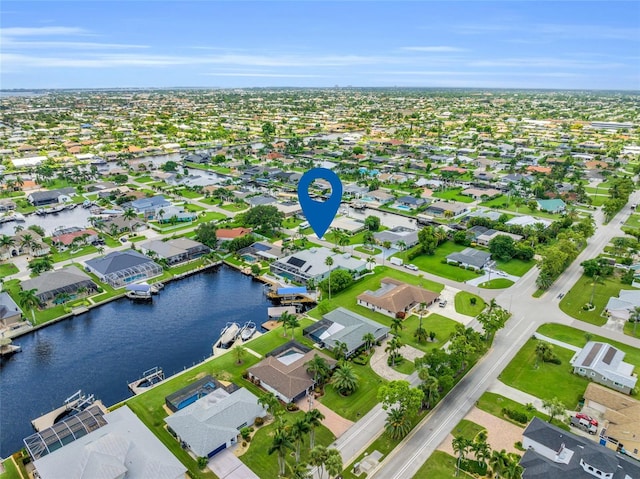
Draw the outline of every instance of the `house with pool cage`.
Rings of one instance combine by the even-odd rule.
[[[60,296],[64,294],[66,296],[66,300],[73,299],[83,293],[91,294],[97,290],[97,285],[89,275],[74,266],[69,266],[59,270],[55,270],[44,272],[38,276],[22,282],[21,286],[24,291],[35,290],[35,294],[42,305],[50,301],[55,303]]]
[[[120,288],[134,282],[144,280],[158,276],[162,274],[163,270],[161,266],[148,257],[134,250],[127,250],[123,251],[115,251],[102,257],[85,261],[86,269],[100,278],[99,279],[115,288]]]

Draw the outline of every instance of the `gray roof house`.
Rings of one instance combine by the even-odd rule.
[[[478,270],[483,269],[492,256],[489,253],[471,248],[467,248],[462,251],[449,254],[446,258],[447,262],[450,263],[458,264],[465,267],[471,267]]]
[[[425,204],[427,200],[423,198],[418,198],[411,196],[405,195],[407,196],[402,196],[396,199],[397,203],[413,208],[413,209],[418,208]]]
[[[404,249],[412,247],[418,243],[418,233],[416,230],[400,226],[398,226],[388,230],[386,230],[374,233],[374,238],[377,243],[381,244],[388,240],[391,243],[392,247],[399,249]]]
[[[353,355],[357,350],[365,344],[363,336],[368,333],[372,333],[377,341],[385,338],[388,334],[390,329],[384,325],[341,307],[323,315],[323,319],[304,329],[303,334],[307,336],[317,343],[322,345],[326,348],[332,350],[338,341],[347,344],[346,357]]]
[[[611,297],[605,307],[605,311],[614,318],[628,320],[635,307],[640,307],[640,291],[636,290],[621,290],[618,297]]]
[[[160,258],[166,259],[169,264],[175,264],[195,259],[204,255],[211,251],[209,247],[197,241],[186,238],[178,238],[166,241],[158,240],[151,240],[140,244],[140,249],[144,254],[154,253]]]
[[[210,457],[232,445],[236,444],[240,429],[252,425],[257,417],[262,417],[266,414],[264,408],[258,404],[258,398],[246,389],[240,388],[230,394],[224,388],[216,388],[210,393],[188,406],[167,417],[165,421],[170,429],[177,435],[179,441],[184,442],[193,453],[200,457]]]
[[[157,195],[152,197],[135,200],[130,203],[130,207],[133,208],[136,213],[142,213],[147,214],[148,212],[153,214],[157,209],[162,208],[166,208],[172,204],[162,195]]]
[[[591,440],[570,433],[538,418],[534,417],[523,433],[523,439],[522,444],[526,451],[520,461],[524,471],[521,479],[550,479],[554,478],[571,479],[587,479],[591,477],[603,479],[634,479],[640,477],[640,464],[632,459],[600,445]]]
[[[271,263],[270,268],[271,272],[278,275],[282,275],[297,282],[305,284],[308,280],[313,280],[317,283],[328,277],[331,270],[342,269],[360,272],[366,268],[366,262],[360,259],[355,258],[347,253],[335,253],[331,250],[325,247],[318,247],[300,251]],[[327,257],[331,257],[333,261],[333,265],[329,267],[326,263]]]
[[[100,417],[101,426],[88,433],[74,429],[72,438],[68,431],[65,439],[49,453],[35,460],[34,465],[41,479],[81,479],[85,478],[100,479],[184,479],[186,468],[137,417],[126,405]]]
[[[96,290],[97,286],[90,276],[74,266],[68,266],[59,270],[47,271],[31,279],[23,281],[21,284],[22,290],[27,290],[36,289],[35,294],[42,303],[52,300],[60,293],[72,294],[77,292],[80,288],[84,287],[90,290]]]
[[[452,201],[448,202],[444,201],[436,201],[428,206],[425,212],[434,216],[445,216],[449,213],[452,217],[456,217],[469,211],[469,204],[460,202]]]
[[[61,188],[61,189],[42,191],[31,192],[26,198],[35,206],[40,206],[71,201],[71,196],[75,196],[76,192],[75,188],[71,187]]]
[[[154,277],[162,274],[162,267],[146,256],[134,250],[125,250],[112,252],[103,257],[87,260],[85,263],[87,270],[97,275],[100,280],[108,283],[115,288],[119,288],[133,282]]]
[[[20,321],[22,316],[22,311],[7,292],[0,292],[0,327],[6,327],[11,325]]]
[[[575,373],[582,376],[623,393],[630,394],[637,382],[637,375],[633,374],[634,365],[623,361],[625,354],[626,353],[606,343],[593,341],[589,341],[579,353],[576,353],[572,359],[571,364]]]

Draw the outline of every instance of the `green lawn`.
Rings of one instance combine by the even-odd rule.
[[[549,213],[537,210],[532,211],[526,204],[522,204],[517,208],[513,200],[508,206],[504,205],[508,202],[504,196],[499,196],[486,202],[481,202],[479,206],[484,206],[500,210],[501,211],[505,211],[517,213],[523,215],[528,215],[555,220],[559,219],[562,215]]]
[[[302,222],[303,224],[303,220],[299,219],[294,216],[290,216],[292,217],[285,218],[282,222],[282,227],[288,229],[292,229],[297,231],[298,227]]]
[[[512,259],[507,262],[500,260],[496,260],[496,268],[502,270],[509,274],[517,276],[522,276],[525,274],[536,264],[535,261],[525,261],[518,259]]]
[[[248,204],[242,203],[229,203],[221,206],[219,207],[227,211],[234,212],[238,212],[243,211],[249,208]]]
[[[560,302],[560,309],[571,317],[593,324],[600,326],[606,324],[607,318],[600,316],[604,309],[610,297],[617,296],[621,289],[634,289],[631,285],[622,284],[617,278],[605,278],[594,284],[593,278],[582,275],[580,278]],[[584,305],[590,302],[592,294],[595,307],[595,311],[586,311],[582,309]]]
[[[274,478],[278,477],[278,471],[277,452],[270,455],[267,452],[272,443],[272,438],[275,425],[272,423],[258,429],[251,440],[249,449],[246,453],[240,456],[240,460],[244,463],[260,478]],[[321,426],[315,429],[315,441],[317,445],[329,446],[336,437],[325,427]],[[301,449],[301,461],[305,462],[308,460],[309,448],[308,434]],[[300,411],[294,413],[286,413],[285,417],[289,423],[292,423],[298,415],[302,415],[304,413]],[[291,466],[294,461],[293,457],[287,456],[287,461]]]
[[[408,251],[397,253],[392,256],[401,258],[406,263],[413,263],[422,270],[442,277],[456,281],[463,282],[477,277],[479,273],[462,268],[458,266],[441,262],[449,255],[454,252],[459,252],[465,249],[466,246],[456,244],[450,240],[438,246],[434,255],[428,255],[422,254],[410,260],[408,258]]]
[[[398,363],[394,366],[392,366],[393,369],[403,374],[409,375],[415,371],[415,367],[413,362],[407,359],[403,359],[402,361]]]
[[[11,275],[19,272],[18,268],[13,264],[11,263],[4,263],[0,264],[0,278],[3,278],[9,275]]]
[[[554,345],[554,351],[563,363],[559,365],[548,363],[540,363],[536,369],[536,359],[535,348],[538,340],[530,339],[523,347],[500,375],[500,379],[506,384],[533,395],[541,399],[551,399],[556,396],[570,409],[575,407],[582,397],[588,383],[587,379],[572,373],[570,361],[574,354],[573,351]]]
[[[547,323],[538,328],[538,332],[544,335],[575,346],[582,347],[588,342],[584,332],[578,329],[559,324],[551,323]],[[638,368],[640,368],[640,349],[615,341],[606,338],[601,336],[591,334],[591,340],[596,341],[602,341],[612,345],[626,353],[625,361],[635,365]],[[631,323],[628,324],[632,327]]]
[[[591,203],[592,205],[597,207],[601,206],[609,199],[609,195],[603,195],[600,194],[596,195],[589,195],[592,201]]]
[[[325,386],[325,394],[319,398],[320,402],[341,416],[353,421],[357,421],[360,417],[364,415],[377,404],[377,393],[378,387],[387,382],[373,371],[369,365],[361,365],[351,362],[350,364],[359,379],[359,386],[357,390],[349,396],[345,397],[340,395],[331,384]]]
[[[204,210],[207,209],[202,206],[194,204],[187,204],[186,203],[185,208],[186,211],[195,212],[206,211]]]
[[[175,225],[166,226],[160,227],[158,224],[154,225],[155,229],[159,230],[162,234],[170,233],[184,229],[194,227],[201,223],[204,223],[217,220],[220,220],[226,217],[223,213],[213,212],[207,211],[203,216],[199,216],[195,221],[183,223],[179,223]]]
[[[96,247],[92,245],[88,245],[78,249],[73,250],[69,249],[65,251],[61,252],[57,252],[57,251],[52,254],[52,258],[55,263],[74,258],[97,252]],[[52,252],[56,249],[52,248]]]
[[[151,183],[155,181],[151,176],[147,175],[144,175],[136,178],[134,178],[136,182],[141,183]]]
[[[382,250],[378,248],[374,247],[370,249],[362,246],[359,246],[354,248],[354,250],[364,254],[368,256],[375,255],[382,253]]]
[[[442,451],[436,450],[433,453],[413,477],[415,479],[450,479],[454,476],[456,469],[456,458]],[[474,477],[463,471],[461,469],[459,477],[464,479]]]
[[[202,197],[203,195],[204,194],[198,192],[186,189],[182,189],[178,191],[176,193],[185,198],[193,199]]]
[[[434,192],[432,196],[443,199],[453,200],[466,203],[470,203],[474,201],[472,197],[461,195],[460,193],[464,188],[452,188],[442,191],[438,191]]]
[[[489,289],[504,289],[509,287],[514,284],[513,281],[509,280],[505,278],[496,278],[498,279],[493,279],[489,281],[484,282],[478,285],[480,288]]]
[[[455,437],[461,436],[472,441],[478,433],[486,429],[482,426],[469,420],[463,419],[455,426],[451,432],[451,434]]]
[[[549,416],[546,414],[538,411],[534,408],[528,408],[524,405],[498,394],[490,392],[484,392],[476,404],[478,408],[497,417],[505,420],[523,428],[526,426],[513,420],[502,414],[502,408],[508,408],[526,414],[530,421],[534,416],[548,422]],[[553,424],[566,430],[570,429],[567,424],[557,419],[553,419]]]
[[[640,214],[631,214],[627,220],[624,225],[632,228],[636,229],[640,228]]]
[[[24,475],[21,475],[21,473],[13,460],[9,457],[2,463],[5,469],[4,473],[0,474],[0,479],[21,479],[21,477],[28,477],[26,471],[24,471]]]
[[[459,313],[474,317],[478,315],[485,307],[485,303],[483,299],[473,294],[463,291],[461,291],[456,294],[455,299],[455,310]],[[470,300],[473,298],[475,298],[476,303],[472,305]]]

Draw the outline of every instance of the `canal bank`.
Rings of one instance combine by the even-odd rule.
[[[259,324],[267,320],[267,308],[273,305],[264,294],[264,284],[223,265],[214,270],[207,270],[168,284],[153,303],[134,303],[124,298],[115,300],[75,317],[73,321],[61,321],[21,338],[23,352],[0,361],[0,456],[5,457],[22,447],[22,439],[32,433],[30,420],[60,405],[65,398],[79,389],[93,394],[107,404],[115,404],[131,396],[126,385],[147,369],[159,365],[169,377],[210,357],[212,344],[218,339],[222,327],[229,321],[243,323],[250,320]]]

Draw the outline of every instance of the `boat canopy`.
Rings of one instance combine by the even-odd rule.
[[[130,284],[125,287],[128,291],[149,292],[150,290],[150,285],[145,283],[142,283],[138,284]]]

